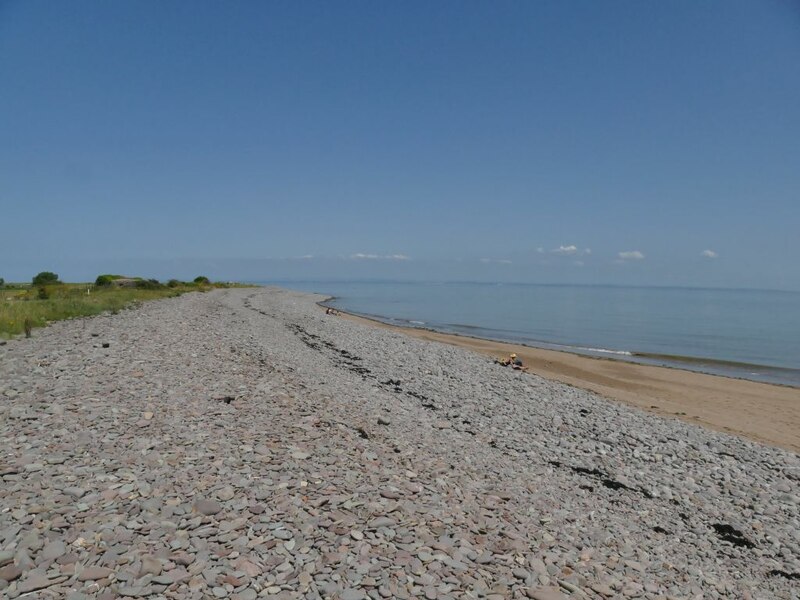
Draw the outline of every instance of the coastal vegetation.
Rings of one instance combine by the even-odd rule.
[[[41,272],[34,276],[32,280],[32,285],[45,285],[60,284],[59,276],[55,273],[45,271],[47,272]]]
[[[32,328],[44,326],[53,321],[94,315],[109,311],[113,312],[132,307],[144,301],[176,296],[189,292],[204,292],[215,288],[240,287],[241,284],[212,282],[203,275],[188,283],[174,279],[163,285],[158,280],[107,274],[99,275],[93,283],[62,283],[56,273],[42,272],[33,277],[31,284],[1,283],[0,288],[0,336],[5,338],[23,334],[30,336]]]

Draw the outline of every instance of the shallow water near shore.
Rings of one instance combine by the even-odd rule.
[[[779,291],[676,288],[474,283],[324,282],[280,282],[281,286],[333,296],[330,306],[392,324],[440,331],[603,357],[674,367],[752,380],[800,387],[800,293]]]

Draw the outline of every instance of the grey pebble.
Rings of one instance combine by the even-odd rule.
[[[202,514],[209,516],[218,514],[222,509],[221,505],[217,501],[213,500],[205,499],[200,499],[195,502],[195,509]]]

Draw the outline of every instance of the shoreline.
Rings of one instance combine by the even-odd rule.
[[[800,453],[800,389],[790,386],[706,373],[664,365],[652,365],[631,361],[573,353],[566,350],[551,350],[453,333],[444,333],[428,329],[397,326],[375,319],[337,309],[343,317],[375,327],[385,328],[419,339],[452,345],[495,358],[500,358],[514,352],[521,358],[529,373],[596,393],[606,398],[656,414]],[[331,298],[317,303],[322,309]]]
[[[330,303],[339,299],[335,296],[330,296],[316,304],[325,308],[329,307],[343,313],[375,323],[403,330],[416,330],[487,342],[512,345],[518,348],[556,352],[602,360],[608,360],[709,375],[724,378],[789,388],[800,391],[800,380],[783,380],[775,374],[788,373],[800,373],[800,370],[787,367],[689,355],[670,354],[617,349],[597,348],[539,340],[530,340],[522,341],[469,333],[428,324],[423,321],[400,319],[374,314],[353,312]],[[460,324],[452,326],[464,329],[473,329],[477,331],[490,331],[480,327]],[[744,376],[745,371],[750,375],[762,375],[761,379]]]

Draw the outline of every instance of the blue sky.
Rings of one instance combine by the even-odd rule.
[[[56,270],[64,279],[85,280],[108,271],[168,278],[205,274],[224,279],[400,278],[743,287],[800,289],[800,9],[793,1],[557,2],[300,2],[26,2],[0,2],[0,278],[24,281],[40,270]]]

